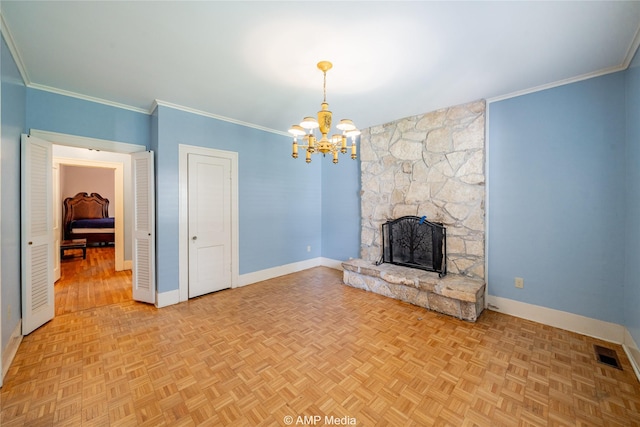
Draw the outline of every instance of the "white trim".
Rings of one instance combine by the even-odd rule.
[[[640,25],[639,25],[633,38],[629,45],[624,59],[619,65],[608,67],[603,69],[588,73],[549,83],[538,86],[493,97],[487,99],[487,104],[504,100],[553,88],[613,73],[626,70],[630,65],[636,53],[640,47]]]
[[[121,162],[112,162],[97,160],[90,160],[74,158],[54,157],[52,160],[60,165],[83,166],[98,168],[113,169],[114,173],[115,218],[115,270],[120,271],[124,270],[124,178],[124,164]]]
[[[558,310],[530,304],[517,301],[505,298],[489,295],[487,298],[487,308],[502,313],[548,325],[617,344],[622,344],[624,340],[625,327],[621,325]]]
[[[147,151],[146,146],[115,141],[99,139],[87,137],[40,130],[34,129],[30,129],[29,134],[38,138],[50,141],[55,144],[70,146],[78,148],[86,148],[101,151],[106,151],[124,154],[130,154],[136,152]]]
[[[4,379],[17,352],[20,345],[23,337],[21,332],[22,328],[22,320],[20,319],[12,332],[6,347],[2,351],[2,370],[0,380],[0,387],[2,384]]]
[[[627,69],[630,65],[640,45],[640,24],[639,24],[636,32],[634,37],[631,41],[623,62],[622,63],[623,69]]]
[[[148,110],[143,108],[135,107],[120,103],[86,95],[49,86],[33,83],[28,74],[26,67],[17,47],[2,13],[0,11],[0,31],[4,37],[10,52],[15,62],[19,72],[26,87],[45,91],[101,104],[145,114],[149,114]],[[47,139],[40,136],[37,136],[42,139]]]
[[[177,289],[161,293],[159,292],[156,293],[156,302],[155,307],[160,308],[180,303],[180,297],[179,290]]]
[[[513,98],[562,86],[613,73],[627,69],[624,65],[618,65],[593,72],[545,84],[534,87],[513,92],[506,94],[493,97],[487,99],[487,103],[491,103]]]
[[[331,268],[336,270],[343,271],[342,263],[343,261],[331,259],[330,258],[320,257],[319,260],[320,260],[320,264],[319,265]]]
[[[128,110],[142,114],[149,115],[149,110],[120,103],[75,92],[35,83],[31,83],[27,85],[30,88],[36,89],[52,93],[70,97],[95,103],[101,104],[117,108]]]
[[[485,288],[484,293],[485,309],[488,300],[489,292],[489,283],[488,279],[489,275],[489,233],[490,225],[489,216],[490,208],[489,197],[490,179],[489,156],[489,146],[490,142],[489,133],[489,122],[490,118],[489,111],[489,105],[487,100],[485,100],[485,122],[484,126],[485,133],[484,154],[485,158],[484,171],[484,177],[485,181],[484,190],[484,220],[485,224],[484,237],[484,274]]]
[[[250,273],[243,274],[239,276],[238,288],[240,287],[267,280],[277,277],[301,271],[315,267],[320,266],[322,258],[318,257],[302,261],[279,266]]]
[[[290,134],[284,131],[280,131],[254,124],[211,113],[196,109],[155,99],[150,110],[150,115],[159,105],[182,111],[215,119],[247,127],[256,129],[267,132],[290,137]]]
[[[232,259],[231,274],[231,288],[238,287],[239,279],[239,226],[238,189],[238,153],[234,152],[198,146],[179,144],[179,245],[179,302],[188,300],[188,206],[188,154],[193,154],[224,158],[231,160],[231,255]]]
[[[640,46],[640,25],[639,25],[633,38],[630,43],[624,58],[621,64],[592,72],[549,83],[523,90],[513,92],[508,94],[500,95],[487,99],[487,103],[492,103],[516,97],[541,91],[585,80],[625,70],[627,70]]]
[[[625,334],[624,339],[623,348],[626,354],[639,381],[640,381],[640,351],[637,344],[631,335],[627,328],[625,328]]]
[[[4,37],[7,44],[10,52],[15,62],[22,79],[25,86],[29,86],[30,80],[23,61],[12,36],[9,27],[6,22],[3,15],[0,10],[0,32]]]

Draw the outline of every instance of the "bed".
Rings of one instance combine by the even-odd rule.
[[[63,240],[82,239],[86,239],[87,244],[106,244],[114,242],[114,218],[108,216],[109,200],[96,193],[79,193],[72,197],[66,198],[63,203]]]

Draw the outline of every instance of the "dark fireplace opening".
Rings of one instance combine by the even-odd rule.
[[[438,272],[441,278],[446,274],[446,228],[440,223],[428,222],[425,217],[405,216],[382,224],[382,231],[383,253],[381,262],[394,264],[429,271]]]

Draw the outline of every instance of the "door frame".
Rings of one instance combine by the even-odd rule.
[[[179,233],[178,237],[179,247],[179,302],[189,300],[188,293],[189,280],[188,271],[188,246],[189,242],[188,227],[188,155],[193,154],[228,159],[231,163],[231,276],[231,288],[236,288],[238,284],[239,272],[239,260],[238,185],[238,153],[236,152],[183,144],[179,144],[179,166],[178,170],[179,178]]]

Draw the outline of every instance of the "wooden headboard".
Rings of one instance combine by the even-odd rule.
[[[63,219],[63,227],[65,239],[70,238],[69,233],[69,226],[72,221],[82,219],[88,219],[107,218],[108,214],[109,200],[96,193],[89,194],[82,192],[72,197],[66,198],[63,203],[64,208]]]

